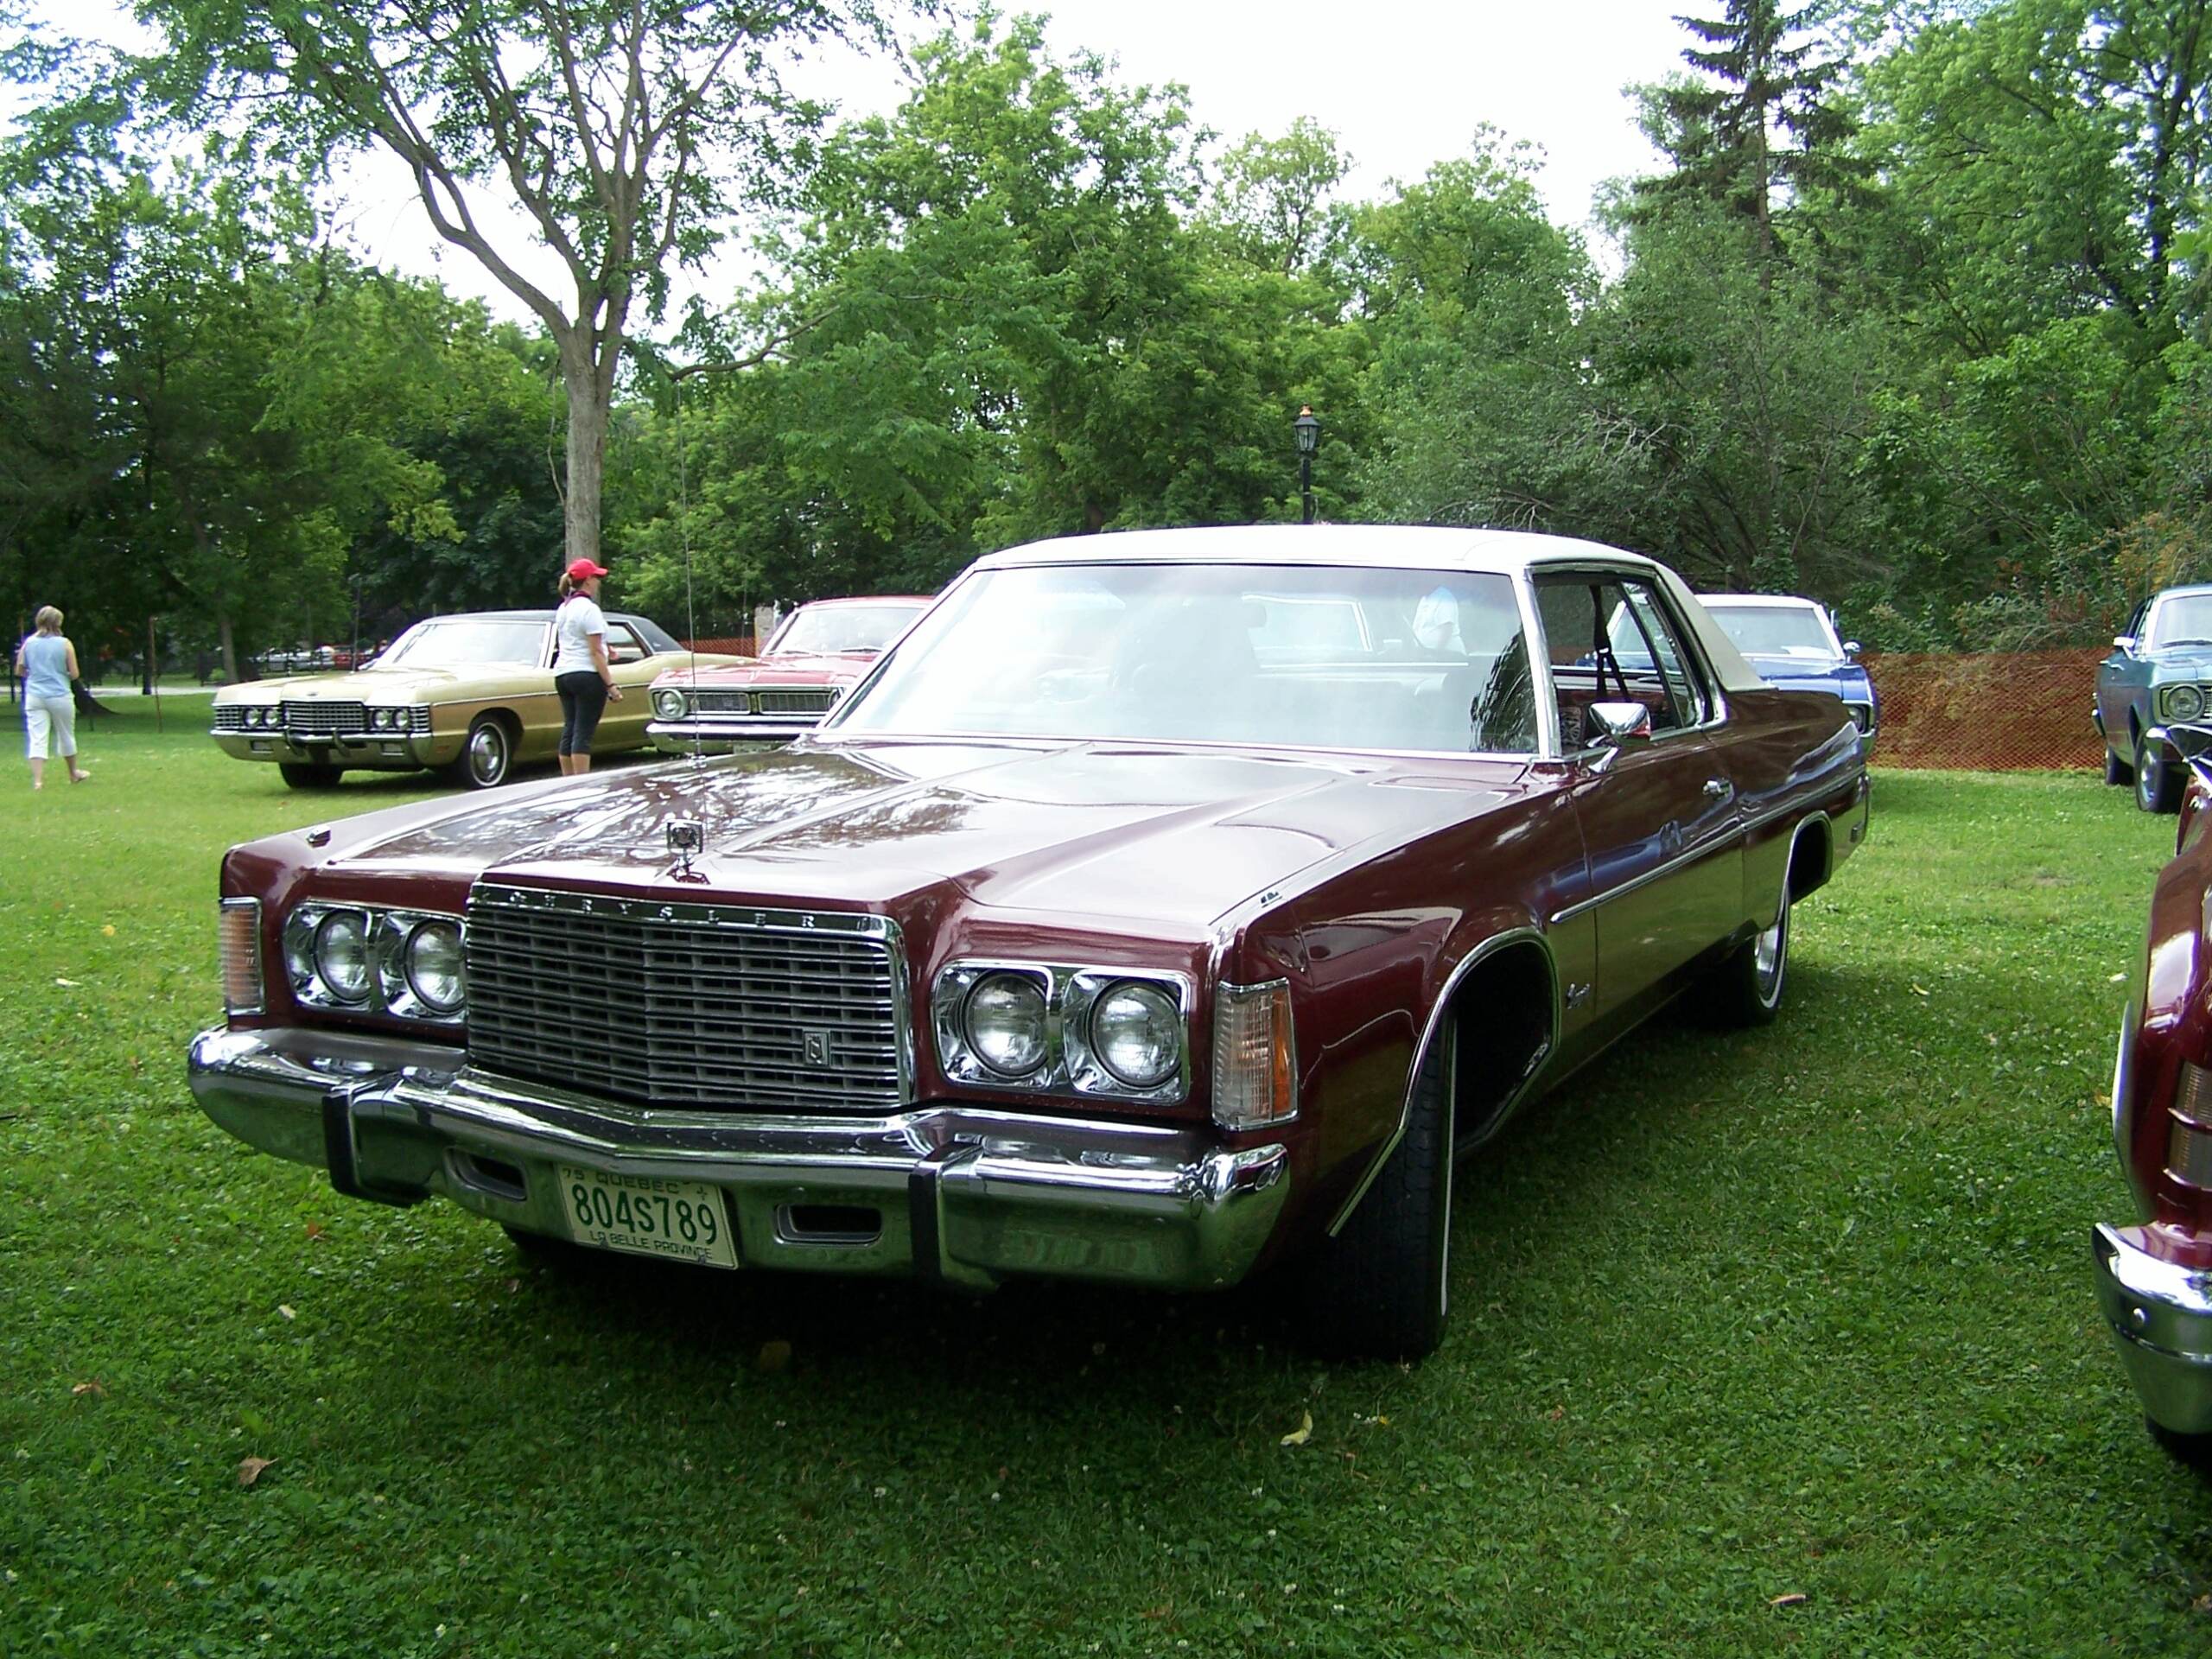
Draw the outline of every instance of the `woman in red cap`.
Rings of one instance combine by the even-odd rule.
[[[607,702],[622,700],[620,689],[614,682],[606,649],[606,621],[595,601],[607,569],[588,558],[577,558],[568,565],[559,584],[560,601],[556,622],[555,684],[563,713],[563,731],[559,744],[559,766],[563,775],[581,775],[590,770],[592,739]]]

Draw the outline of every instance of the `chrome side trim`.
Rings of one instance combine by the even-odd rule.
[[[1745,825],[1738,822],[1728,823],[1664,861],[1599,894],[1595,894],[1550,915],[1549,923],[1554,926],[1587,912],[1603,904],[1630,893],[1712,854],[1724,843],[1741,837],[1745,832]]]
[[[1835,782],[1826,782],[1799,791],[1782,803],[1719,830],[1670,859],[1601,893],[1594,894],[1550,915],[1549,925],[1558,925],[1616,898],[1622,897],[1711,853],[1721,842],[1732,837],[1743,836],[1836,793],[1842,785]],[[1833,850],[1831,847],[1830,874],[1833,870]],[[1818,814],[1825,823],[1827,814]]]
[[[1447,978],[1433,1007],[1414,1057],[1397,1123],[1346,1200],[1328,1224],[1328,1234],[1334,1237],[1349,1220],[1403,1138],[1410,1122],[1419,1077],[1437,1040],[1444,1016],[1463,980],[1476,966],[1508,947],[1531,942],[1539,948],[1547,965],[1550,986],[1551,1036],[1544,1058],[1554,1051],[1563,1021],[1560,976],[1548,939],[1535,926],[1510,928],[1482,941],[1460,961]],[[1492,1122],[1502,1122],[1519,1107],[1544,1071],[1541,1059],[1499,1106]]]

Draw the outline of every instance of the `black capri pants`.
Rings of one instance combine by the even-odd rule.
[[[593,739],[607,702],[607,688],[596,671],[586,669],[557,675],[554,681],[563,715],[563,729],[558,751],[561,755],[590,754]]]

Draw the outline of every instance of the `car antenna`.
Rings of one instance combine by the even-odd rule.
[[[695,771],[703,767],[703,739],[699,728],[697,675],[698,636],[696,628],[692,551],[689,534],[688,479],[682,427],[683,372],[679,370],[672,378],[675,439],[678,476],[679,538],[683,554],[686,586],[687,637],[687,662],[690,694],[689,706],[693,729],[691,759]]]

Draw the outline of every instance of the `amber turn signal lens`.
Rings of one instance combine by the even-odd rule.
[[[1288,982],[1281,980],[1248,988],[1223,983],[1216,988],[1211,1116],[1222,1127],[1233,1129],[1256,1128],[1287,1121],[1297,1113],[1294,1051]]]
[[[261,905],[254,899],[223,899],[219,913],[219,963],[227,1014],[259,1014],[265,1011],[261,953]]]

